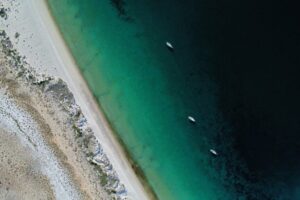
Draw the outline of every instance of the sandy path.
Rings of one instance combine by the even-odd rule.
[[[7,190],[9,196],[14,199],[47,199],[48,197],[54,199],[73,200],[82,198],[81,192],[69,175],[68,171],[61,161],[62,161],[48,144],[50,140],[43,137],[43,132],[49,134],[51,130],[44,127],[48,127],[46,120],[40,118],[39,121],[35,119],[34,113],[23,108],[24,103],[18,102],[21,99],[12,93],[16,85],[14,85],[0,89],[0,150],[0,157],[1,161],[0,168],[0,179],[3,184],[0,188]],[[22,98],[28,99],[25,92]],[[2,88],[4,80],[0,77]],[[3,199],[10,199],[6,195]]]
[[[46,200],[55,199],[55,198],[48,180],[42,173],[37,170],[37,166],[38,162],[32,158],[31,154],[29,149],[21,145],[19,139],[15,135],[4,130],[0,130],[0,194],[0,199],[37,199]]]

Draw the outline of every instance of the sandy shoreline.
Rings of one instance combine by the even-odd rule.
[[[149,196],[135,174],[122,149],[114,137],[105,119],[87,86],[81,75],[58,30],[48,10],[46,1],[36,0],[27,0],[25,4],[23,0],[18,3],[23,7],[18,12],[11,10],[11,15],[14,11],[16,15],[16,20],[10,19],[8,28],[8,35],[12,38],[17,30],[20,34],[20,39],[17,41],[13,41],[14,45],[21,54],[26,56],[26,61],[40,73],[44,73],[62,78],[67,84],[73,94],[77,104],[81,107],[82,112],[87,119],[89,125],[94,132],[96,137],[100,142],[112,165],[121,181],[126,187],[130,199],[149,199]],[[23,22],[17,19],[18,17],[22,17]],[[19,42],[24,38],[23,43]]]

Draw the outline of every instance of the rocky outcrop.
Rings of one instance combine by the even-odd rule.
[[[8,10],[2,7],[1,9],[0,7],[0,17],[5,19],[5,21],[8,17],[7,12]]]

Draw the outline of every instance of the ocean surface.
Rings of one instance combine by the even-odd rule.
[[[300,72],[300,36],[299,15],[296,6],[286,2],[249,0],[243,1],[187,0],[48,0],[51,11],[85,79],[120,140],[126,148],[134,161],[158,199],[165,200],[292,200],[300,199],[300,103]],[[169,40],[175,47],[173,52],[169,51],[164,44]],[[189,123],[187,118],[191,114],[197,121],[196,125]],[[209,149],[215,149],[220,155],[213,156]]]

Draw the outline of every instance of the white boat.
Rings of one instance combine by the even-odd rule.
[[[217,156],[219,154],[215,151],[217,150],[211,149],[210,148],[210,152],[214,155]]]
[[[192,116],[188,116],[188,120],[193,123],[196,123],[195,117],[194,119]]]
[[[167,40],[166,45],[170,50],[174,50],[174,49],[173,45],[169,42]]]

